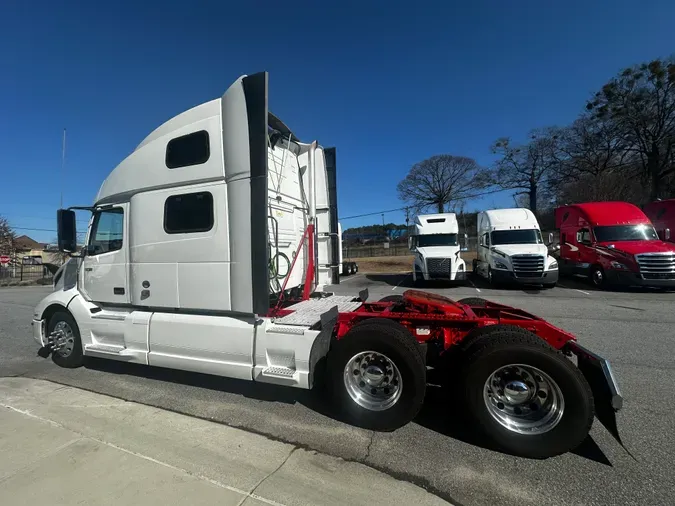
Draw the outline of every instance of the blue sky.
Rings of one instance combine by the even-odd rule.
[[[484,1],[403,2],[372,0],[329,2],[216,1],[172,2],[57,2],[40,0],[29,2],[5,2],[0,17],[0,212],[22,233],[49,242],[56,233],[24,229],[52,229],[59,202],[62,128],[68,128],[64,205],[90,204],[103,178],[154,128],[182,110],[217,97],[241,74],[270,71],[270,108],[304,140],[317,138],[322,145],[338,147],[339,216],[343,217],[401,207],[394,188],[413,163],[440,153],[469,156],[486,165],[492,161],[488,146],[501,135],[522,139],[531,128],[568,123],[576,117],[588,96],[624,66],[673,53],[675,3],[667,0],[636,2],[616,0],[600,2]],[[507,192],[468,202],[468,209],[514,204]],[[342,222],[345,228],[382,221],[380,215]],[[386,214],[386,222],[403,222],[402,212]]]

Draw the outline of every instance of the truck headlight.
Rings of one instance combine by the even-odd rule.
[[[552,260],[549,265],[548,268],[548,270],[554,270],[558,269],[558,264],[556,260]]]
[[[610,264],[613,269],[620,270],[627,270],[627,268],[625,265],[621,263],[616,261],[614,261],[610,262]]]
[[[495,260],[495,268],[500,269],[508,269],[507,265],[503,262],[499,260]]]

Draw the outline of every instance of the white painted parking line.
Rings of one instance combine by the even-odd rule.
[[[402,279],[397,285],[392,288],[392,291],[396,290],[403,282],[404,281],[409,277],[407,276],[411,276],[411,274],[406,274],[406,276],[402,278]]]
[[[569,287],[558,282],[557,285],[560,287],[573,290],[587,295],[591,295],[591,293],[582,290]]]
[[[482,291],[478,288],[476,286],[471,279],[472,278],[468,278],[469,282],[475,290],[479,293]]]

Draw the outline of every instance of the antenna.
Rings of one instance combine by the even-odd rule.
[[[61,181],[60,204],[60,208],[63,209],[63,194],[64,176],[65,160],[66,138],[66,130],[64,127],[63,131],[62,148],[61,172]]]

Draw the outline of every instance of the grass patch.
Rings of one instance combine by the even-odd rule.
[[[358,264],[360,273],[400,273],[411,272],[412,270],[414,255],[406,255],[404,256],[387,256],[373,257],[355,258],[351,259]],[[472,270],[472,260],[477,257],[475,252],[463,252],[460,256],[464,259],[468,271]]]

